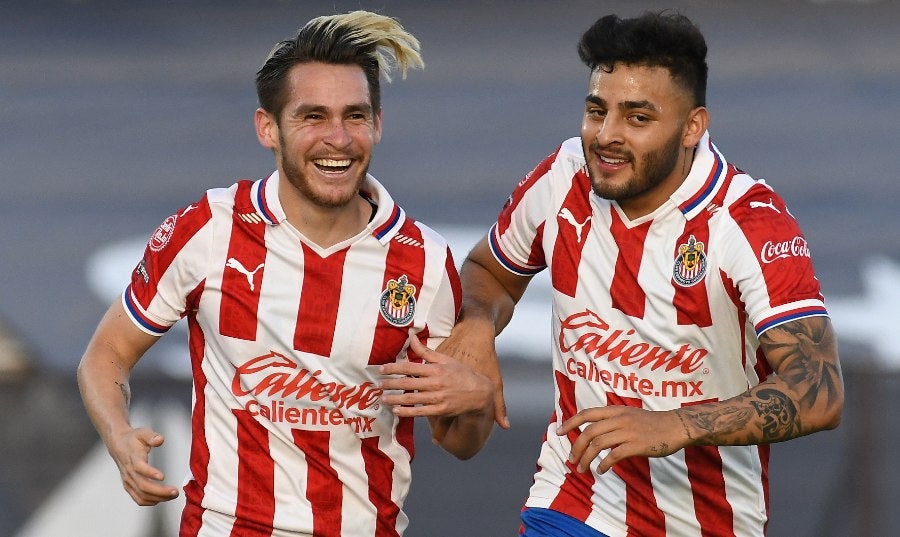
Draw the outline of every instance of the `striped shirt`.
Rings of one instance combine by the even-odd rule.
[[[549,508],[565,513],[610,536],[758,536],[763,534],[768,510],[768,446],[689,447],[665,458],[630,458],[603,475],[596,473],[597,458],[588,474],[577,473],[566,459],[578,430],[563,438],[555,435],[556,426],[582,409],[612,405],[629,405],[651,410],[664,410],[735,397],[773,373],[759,347],[758,336],[767,329],[793,319],[827,315],[805,239],[781,198],[763,181],[755,180],[728,163],[705,134],[699,145],[688,177],[666,202],[651,214],[630,221],[617,204],[593,194],[579,137],[567,140],[518,184],[490,232],[490,245],[497,260],[514,274],[531,275],[548,268],[553,288],[552,351],[555,385],[555,411],[546,432],[527,506]]]
[[[401,535],[409,522],[401,509],[409,486],[413,442],[412,419],[395,417],[382,402],[377,365],[406,359],[407,338],[413,333],[432,347],[450,332],[461,304],[458,276],[446,242],[431,229],[409,218],[375,179],[368,175],[360,190],[378,209],[365,231],[326,249],[313,244],[286,220],[278,198],[278,172],[256,182],[242,181],[226,189],[210,189],[202,199],[167,218],[151,237],[122,300],[134,323],[149,334],[162,335],[183,315],[188,318],[190,358],[194,383],[190,464],[181,535],[288,536],[380,537]]]

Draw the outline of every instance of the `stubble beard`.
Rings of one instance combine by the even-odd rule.
[[[637,164],[631,177],[620,185],[611,184],[602,180],[588,165],[587,169],[591,180],[592,188],[596,195],[604,199],[621,202],[647,192],[660,184],[668,178],[675,169],[681,148],[680,144],[681,132],[676,132],[671,139],[658,150],[646,154],[640,162],[636,162],[632,153],[623,151],[621,155],[633,164]],[[590,147],[592,154],[597,154],[600,150],[599,144],[593,142]],[[584,158],[589,161],[587,153]]]
[[[282,154],[282,169],[286,180],[305,198],[317,206],[327,209],[335,209],[347,206],[358,194],[368,169],[368,162],[364,167],[357,178],[353,189],[337,195],[329,195],[316,190],[304,171],[288,154]],[[282,140],[281,147],[286,147]]]

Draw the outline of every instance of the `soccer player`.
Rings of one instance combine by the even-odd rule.
[[[768,445],[838,426],[843,409],[843,387],[835,338],[813,268],[809,246],[783,200],[763,181],[755,180],[725,159],[708,134],[709,113],[705,105],[707,43],[699,30],[684,15],[648,13],[630,20],[608,15],[595,22],[579,41],[579,55],[590,71],[580,137],[567,140],[518,183],[488,234],[470,253],[461,270],[464,298],[459,322],[440,350],[458,356],[496,377],[498,369],[492,338],[505,327],[533,274],[547,268],[553,285],[552,344],[555,408],[542,445],[533,484],[522,515],[524,536],[763,536],[768,518]],[[501,393],[496,420],[506,424]]]
[[[180,317],[187,317],[193,382],[192,441],[180,536],[400,536],[409,523],[402,509],[409,486],[413,448],[412,415],[443,416],[441,445],[460,458],[470,458],[485,442],[494,420],[492,385],[487,377],[430,349],[450,333],[460,306],[459,279],[446,241],[429,228],[409,218],[367,170],[382,131],[379,76],[387,76],[395,63],[403,70],[422,66],[418,41],[392,18],[361,11],[313,19],[293,38],[276,44],[256,76],[260,107],[254,115],[259,143],[273,151],[277,170],[263,178],[213,190],[166,219],[152,236],[125,292],[102,318],[79,366],[78,379],[86,409],[120,471],[124,487],[138,505],[153,505],[179,495],[158,469],[148,465],[148,452],[164,443],[162,433],[129,424],[129,374],[140,358]],[[448,404],[458,411],[444,417]]]

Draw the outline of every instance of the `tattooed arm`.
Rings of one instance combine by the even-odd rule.
[[[828,317],[810,317],[786,323],[768,330],[760,336],[760,347],[776,374],[740,395],[727,400],[680,408],[672,411],[654,412],[626,406],[610,406],[583,410],[560,426],[558,435],[568,434],[585,423],[589,424],[573,442],[570,459],[582,472],[604,450],[610,450],[601,460],[597,471],[603,473],[619,461],[632,456],[663,457],[690,445],[746,445],[779,442],[837,426],[840,422],[844,396],[836,340]]]
[[[698,445],[753,444],[777,442],[836,427],[840,422],[843,405],[843,386],[835,336],[828,317],[809,317],[771,328],[760,336],[760,346],[777,375],[760,384],[737,397],[718,403],[683,408],[676,411],[692,444]]]

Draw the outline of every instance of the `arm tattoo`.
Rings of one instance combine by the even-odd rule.
[[[801,406],[800,411],[810,409],[818,404],[828,408],[842,401],[842,384],[840,368],[836,360],[837,355],[836,342],[826,317],[812,317],[784,324],[766,331],[760,338],[760,345],[771,365],[780,370],[778,374],[799,396],[797,403]]]
[[[127,383],[117,383],[121,393],[125,402],[126,408],[130,408],[131,396],[130,389]]]
[[[773,442],[798,436],[802,429],[796,408],[790,398],[780,391],[772,389],[763,389],[756,392],[757,399],[750,401],[757,413],[764,421],[762,428],[764,442]]]

